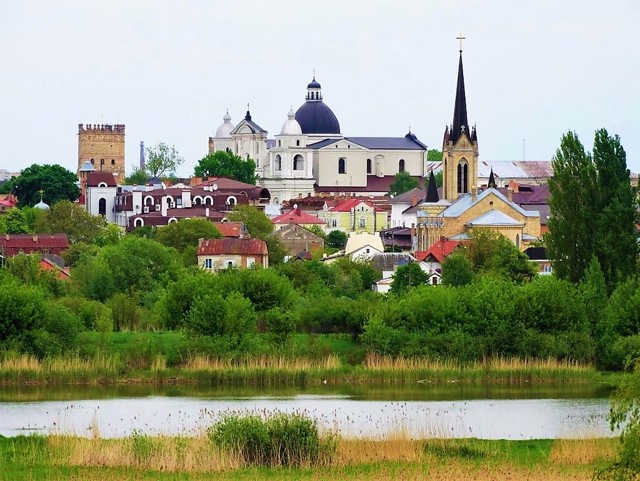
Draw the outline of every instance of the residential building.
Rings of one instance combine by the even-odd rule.
[[[198,265],[203,269],[215,272],[225,269],[232,268],[244,269],[256,266],[265,268],[268,267],[268,254],[267,245],[265,241],[259,239],[233,238],[216,239],[200,240],[197,251]]]

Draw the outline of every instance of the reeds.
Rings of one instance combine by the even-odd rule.
[[[369,354],[361,365],[355,366],[344,363],[335,355],[317,358],[274,356],[258,356],[229,359],[196,354],[188,356],[176,367],[168,367],[166,356],[155,353],[131,363],[117,353],[105,354],[98,352],[93,357],[85,358],[76,355],[40,360],[32,356],[8,353],[0,359],[0,384],[9,385],[32,384],[94,384],[124,382],[151,383],[189,383],[209,385],[299,386],[346,383],[359,384],[471,383],[516,384],[554,382],[569,383],[601,380],[602,375],[591,366],[569,361],[560,361],[553,359],[526,359],[494,357],[475,362],[463,363],[452,360],[435,360],[424,358],[394,358]]]

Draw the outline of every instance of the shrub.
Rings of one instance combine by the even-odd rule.
[[[330,436],[321,440],[317,427],[316,421],[299,414],[277,413],[265,419],[255,415],[228,414],[208,429],[208,435],[211,442],[224,451],[238,457],[242,464],[258,466],[307,466],[316,465],[329,461],[335,451],[335,439]]]

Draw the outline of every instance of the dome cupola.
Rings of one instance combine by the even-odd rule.
[[[288,114],[288,119],[283,125],[281,130],[280,135],[302,135],[302,130],[300,125],[295,118],[295,114],[291,108]]]
[[[295,119],[299,124],[303,134],[326,134],[331,135],[340,134],[340,127],[337,118],[333,112],[323,101],[321,86],[316,80],[314,75],[313,80],[307,86],[306,102],[299,108],[295,114]]]
[[[234,126],[231,122],[231,117],[227,111],[223,118],[223,122],[217,129],[215,134],[215,138],[231,138],[231,132],[234,128]]]

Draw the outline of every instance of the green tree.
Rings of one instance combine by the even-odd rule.
[[[0,234],[28,234],[30,231],[26,216],[22,210],[18,208],[12,208],[5,214],[0,217]]]
[[[56,203],[38,219],[35,230],[39,233],[66,233],[71,244],[79,242],[92,243],[99,237],[103,235],[107,232],[107,222],[102,216],[93,216],[80,205],[66,200]]]
[[[252,237],[264,240],[273,232],[274,226],[264,212],[250,205],[237,204],[229,214],[227,217],[230,221],[243,222],[248,232]]]
[[[226,151],[219,151],[209,154],[200,160],[196,166],[193,174],[198,177],[225,177],[249,184],[255,185],[257,180],[255,173],[256,165],[252,159],[243,159],[237,155]]]
[[[429,149],[427,152],[427,160],[430,162],[441,162],[442,160],[442,153],[440,150],[436,149]]]
[[[20,207],[27,206],[32,206],[40,202],[41,198],[40,190],[42,192],[42,200],[47,204],[52,205],[61,200],[75,201],[80,196],[80,191],[76,183],[78,179],[76,174],[59,165],[42,165],[34,164],[23,170],[20,175],[11,179],[11,190],[18,199]]]
[[[348,238],[347,234],[345,232],[338,230],[332,230],[326,235],[325,245],[330,248],[340,250],[345,248]]]
[[[417,286],[428,284],[428,274],[422,270],[418,263],[414,262],[410,262],[406,264],[399,266],[394,274],[390,292],[397,294],[402,294]]]
[[[626,162],[626,154],[617,135],[611,138],[604,128],[595,132],[593,151],[593,160],[597,174],[597,182],[593,189],[595,193],[595,206],[597,234],[593,236],[594,240],[594,253],[598,260],[608,285],[611,288],[619,281],[627,278],[635,273],[638,251],[637,234],[636,227],[638,220],[636,194],[630,183],[630,174]]]
[[[596,256],[611,292],[617,282],[623,280],[635,271],[638,249],[636,241],[637,203],[626,165],[626,155],[618,137],[610,137],[605,129],[600,129],[595,135],[593,155],[586,152],[575,133],[570,132],[563,136],[560,147],[552,161],[554,176],[549,182],[551,215],[549,221],[549,231],[546,237],[547,248],[554,265],[554,272],[561,278],[576,282],[581,280],[592,257]]]
[[[394,180],[390,186],[390,195],[395,196],[411,190],[412,189],[421,186],[417,178],[413,177],[406,171],[403,171],[396,174]]]
[[[474,275],[473,267],[470,261],[464,254],[460,252],[448,256],[442,263],[442,281],[444,285],[453,286],[462,286],[470,284],[473,281]]]
[[[612,397],[609,419],[612,430],[622,429],[620,440],[620,447],[617,458],[612,464],[597,473],[596,479],[621,481],[626,480],[636,480],[640,478],[640,364],[636,363],[633,374],[624,378]]]
[[[197,247],[199,239],[206,239],[221,238],[222,236],[216,227],[208,219],[198,218],[192,219],[183,219],[177,222],[171,223],[158,229],[157,231],[156,240],[166,246],[175,248],[178,252],[183,253],[187,247]]]
[[[162,142],[160,142],[154,146],[146,148],[147,160],[145,164],[145,172],[151,177],[161,177],[166,174],[174,173],[178,167],[184,163],[184,159],[178,153],[174,146],[170,146]]]
[[[124,179],[125,184],[130,185],[144,185],[148,182],[149,177],[148,173],[144,170],[136,166],[131,174]]]

